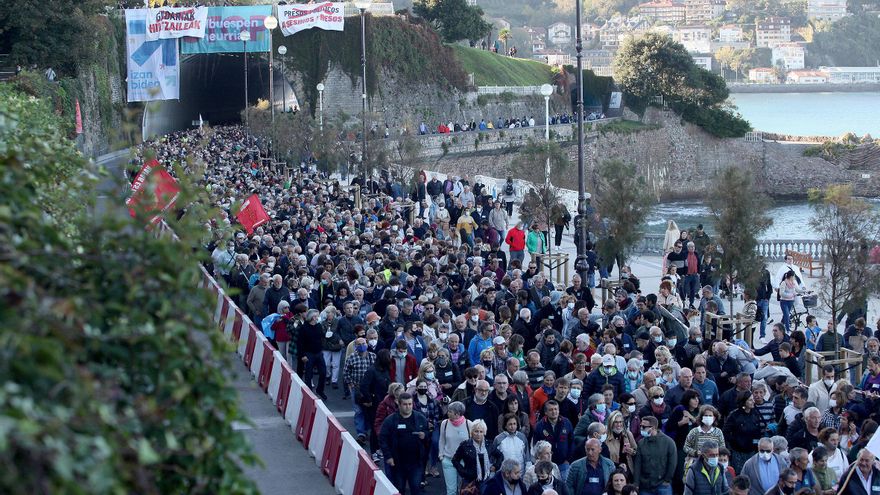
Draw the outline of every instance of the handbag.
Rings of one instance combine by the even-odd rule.
[[[470,482],[463,485],[459,491],[459,495],[480,495],[479,485],[476,480]]]

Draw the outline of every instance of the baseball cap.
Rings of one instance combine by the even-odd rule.
[[[602,365],[605,366],[614,366],[615,364],[615,360],[613,356],[609,354],[605,354],[602,358]]]
[[[506,339],[502,336],[497,336],[492,340],[493,345],[501,345],[506,344]]]

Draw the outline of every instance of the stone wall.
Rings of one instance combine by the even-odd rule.
[[[507,95],[484,95],[478,98],[477,92],[464,92],[443,88],[428,81],[418,84],[399,82],[393,71],[383,70],[378,94],[370,97],[368,107],[372,118],[383,127],[386,123],[394,128],[416,129],[422,121],[434,128],[441,122],[478,122],[483,119],[535,117],[536,122],[544,122],[544,99],[540,96],[521,96],[507,99]],[[323,83],[325,87],[323,104],[325,120],[332,118],[342,111],[353,121],[358,121],[362,106],[360,77],[351,77],[335,66],[330,68]],[[554,95],[550,101],[550,113],[571,113],[571,107],[563,95]],[[286,68],[288,75],[298,96],[304,94],[302,75],[291,68]]]
[[[648,183],[646,193],[660,200],[702,198],[715,175],[724,168],[732,166],[745,168],[751,172],[760,188],[775,197],[804,197],[811,188],[819,188],[836,183],[851,183],[858,195],[877,197],[880,190],[880,170],[854,170],[836,165],[818,157],[804,157],[803,150],[809,145],[797,143],[748,142],[743,139],[719,139],[711,136],[695,126],[683,122],[671,112],[650,109],[646,115],[646,123],[659,124],[661,128],[627,134],[594,132],[587,136],[585,159],[588,192],[596,189],[596,164],[601,160],[616,159],[635,164]],[[439,172],[471,176],[479,174],[495,177],[505,177],[517,152],[512,146],[501,150],[454,153],[426,160],[425,168]],[[552,179],[555,185],[569,189],[577,189],[576,144],[564,145],[571,156],[571,172]]]

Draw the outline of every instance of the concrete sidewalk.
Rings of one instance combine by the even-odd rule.
[[[296,493],[306,495],[335,495],[335,491],[305,448],[297,440],[292,430],[273,405],[268,395],[260,389],[237,355],[233,359],[234,380],[233,385],[237,392],[240,407],[253,424],[237,424],[235,428],[241,431],[251,444],[254,452],[264,463],[263,468],[258,466],[246,468],[246,474],[257,483],[260,492],[264,495],[276,495]]]

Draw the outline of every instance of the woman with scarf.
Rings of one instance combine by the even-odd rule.
[[[477,494],[481,493],[485,482],[493,476],[500,462],[500,456],[486,440],[487,426],[483,420],[475,420],[470,428],[470,439],[461,443],[458,447],[452,459],[452,464],[461,480],[461,493],[470,493]]]
[[[660,424],[660,428],[664,428],[671,414],[671,408],[665,401],[665,393],[662,387],[655,385],[649,389],[648,393],[649,402],[639,410],[638,418],[643,418],[647,416],[655,416]]]
[[[644,377],[641,360],[632,357],[627,363],[627,369],[624,375],[624,393],[631,393],[638,389],[642,384]]]
[[[438,425],[441,420],[442,411],[442,407],[439,401],[435,398],[431,396],[428,379],[422,378],[416,378],[414,389],[415,393],[413,402],[414,406],[413,410],[420,412],[428,419],[428,428],[431,436],[425,439],[426,445],[425,451],[429,451],[429,455],[422,460],[426,463],[422,468],[425,475],[436,477],[440,476],[437,466],[439,443],[439,433]],[[424,376],[424,372],[420,371],[420,375]],[[423,477],[422,486],[424,486],[425,482]]]
[[[465,407],[463,403],[457,401],[450,404],[447,409],[447,419],[443,420],[439,429],[439,455],[441,462],[446,490],[446,495],[458,495],[459,483],[459,473],[453,465],[452,460],[460,445],[465,442],[469,441],[473,424],[465,418]]]
[[[627,473],[632,473],[634,456],[636,452],[637,444],[633,435],[625,426],[625,421],[621,411],[613,411],[608,418],[609,434],[606,439],[605,444],[607,445],[610,455],[610,459],[614,462],[615,466]]]

